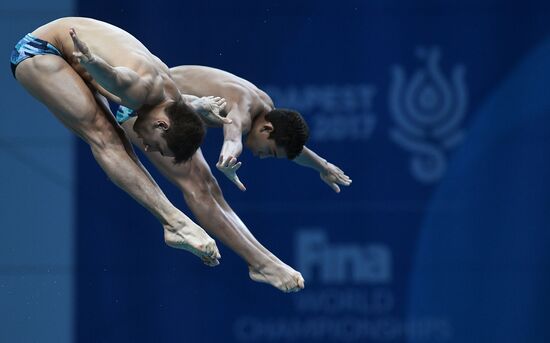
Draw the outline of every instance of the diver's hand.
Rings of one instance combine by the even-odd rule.
[[[223,97],[208,96],[195,99],[190,103],[193,108],[200,114],[205,123],[209,126],[220,126],[232,123],[231,119],[224,117],[220,115],[225,107],[226,105],[226,101]]]
[[[219,160],[216,165],[217,169],[219,170],[230,180],[242,191],[246,191],[246,187],[244,185],[240,180],[236,173],[241,166],[243,162],[237,162],[237,158],[233,156],[228,156],[225,158],[221,154]]]
[[[94,61],[94,57],[87,45],[82,41],[78,37],[74,28],[70,28],[69,32],[74,44],[74,50],[73,55],[78,59],[79,63],[90,63]]]
[[[320,174],[321,179],[332,189],[337,193],[339,193],[340,189],[339,185],[344,186],[349,186],[353,181],[339,168],[331,163],[326,162],[324,167]]]

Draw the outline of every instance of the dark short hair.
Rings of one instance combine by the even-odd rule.
[[[181,99],[165,108],[165,112],[170,120],[170,128],[162,135],[166,139],[167,145],[174,154],[174,163],[177,164],[184,162],[190,159],[200,146],[205,136],[205,130],[204,125],[198,114]]]
[[[274,109],[265,115],[266,120],[272,123],[274,130],[269,134],[269,139],[274,139],[277,146],[283,147],[286,153],[288,159],[292,160],[300,154],[309,136],[309,128],[303,117],[296,111],[288,109]]]

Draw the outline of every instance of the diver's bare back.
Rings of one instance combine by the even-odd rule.
[[[141,76],[150,75],[154,77],[163,74],[169,75],[169,68],[148,50],[145,46],[129,33],[115,26],[94,19],[77,17],[67,17],[53,21],[38,28],[32,34],[41,39],[48,41],[58,48],[77,72],[85,79],[89,81],[89,76],[79,64],[77,59],[73,57],[74,45],[69,34],[71,28],[75,29],[80,39],[85,42],[93,53],[99,56],[112,66],[129,67]]]
[[[271,98],[264,92],[250,82],[226,71],[209,67],[201,66],[189,65],[171,68],[170,71],[172,77],[178,86],[180,92],[194,95],[200,97],[214,95],[224,98],[227,102],[226,111],[230,112],[232,104],[240,104],[243,98],[247,98],[250,102],[251,108],[249,114],[253,117],[263,112],[268,111],[274,108]]]

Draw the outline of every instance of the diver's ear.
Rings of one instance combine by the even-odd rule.
[[[260,131],[261,132],[271,133],[274,129],[272,123],[268,122],[267,122],[261,126]]]
[[[169,124],[165,121],[161,120],[157,120],[155,123],[155,128],[159,128],[165,131],[167,131],[169,128]]]

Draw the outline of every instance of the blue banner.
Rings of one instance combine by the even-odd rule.
[[[250,281],[245,262],[222,245],[222,264],[210,270],[189,254],[164,246],[161,226],[150,214],[108,181],[85,145],[80,143],[78,161],[78,220],[77,337],[79,342],[170,342],[175,341],[242,342],[547,342],[550,337],[547,321],[550,279],[547,272],[550,213],[549,183],[544,176],[550,175],[550,105],[547,94],[550,73],[549,8],[544,2],[467,1],[456,4],[433,1],[386,1],[224,2],[166,3],[99,0],[79,3],[79,14],[110,22],[131,32],[168,65],[201,64],[226,70],[251,81],[271,95],[276,106],[300,110],[312,129],[309,147],[344,170],[354,182],[337,195],[312,171],[282,160],[259,160],[244,152],[239,175],[249,190],[242,192],[213,169],[229,203],[254,234],[273,253],[303,273],[307,289],[295,294],[284,294],[271,287]],[[210,129],[203,148],[206,159],[213,168],[221,147],[221,130]],[[180,192],[145,163],[171,200],[188,214]]]

